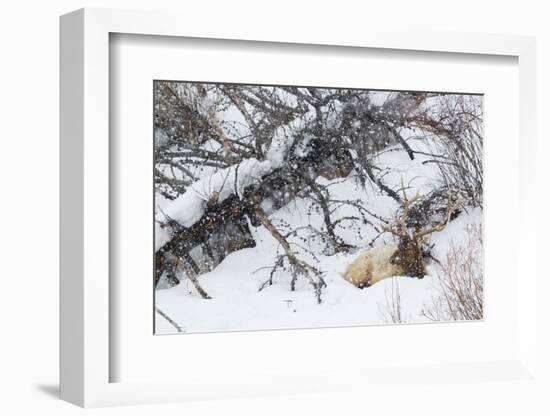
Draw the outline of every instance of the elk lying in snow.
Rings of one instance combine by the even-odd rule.
[[[460,203],[458,197],[453,204],[450,194],[449,194],[446,212],[441,222],[431,227],[421,230],[410,231],[407,222],[410,206],[419,198],[419,194],[411,199],[407,198],[404,191],[402,215],[397,220],[398,227],[382,227],[383,230],[392,234],[398,238],[398,244],[378,247],[363,253],[348,266],[344,276],[352,284],[360,288],[368,287],[384,279],[395,276],[407,276],[421,278],[426,274],[424,259],[423,247],[431,233],[442,231],[448,223],[452,214],[458,207]]]

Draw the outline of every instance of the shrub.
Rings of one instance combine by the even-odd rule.
[[[436,287],[437,293],[423,309],[423,315],[432,321],[467,320],[483,320],[483,268],[482,241],[483,235],[481,223],[466,225],[465,230],[467,237],[464,243],[460,245],[451,242],[449,249],[438,273]]]

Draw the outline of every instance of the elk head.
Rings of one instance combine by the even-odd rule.
[[[432,233],[442,231],[448,223],[452,214],[460,205],[460,197],[453,199],[449,191],[446,211],[441,221],[437,224],[424,229],[419,228],[412,230],[407,226],[410,208],[420,196],[419,194],[412,198],[408,198],[403,187],[403,191],[402,214],[396,218],[397,226],[393,227],[382,226],[383,230],[392,234],[398,238],[398,243],[397,248],[390,258],[390,262],[402,270],[402,274],[413,277],[421,278],[426,274],[423,248]]]

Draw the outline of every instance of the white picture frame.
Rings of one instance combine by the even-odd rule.
[[[399,378],[403,383],[425,383],[450,379],[476,383],[486,380],[520,381],[536,377],[536,306],[535,217],[527,214],[535,203],[532,178],[535,165],[535,43],[534,38],[502,35],[386,30],[352,27],[331,34],[313,24],[308,32],[289,26],[283,33],[276,24],[255,25],[243,18],[239,33],[234,32],[235,23],[220,18],[216,25],[209,25],[171,13],[126,11],[101,9],[83,9],[61,17],[61,315],[61,371],[61,398],[84,407],[188,400],[199,398],[237,397],[270,394],[332,391],[368,384],[373,386]],[[110,313],[116,306],[110,296],[109,226],[109,172],[112,167],[109,155],[109,37],[112,33],[246,41],[277,42],[282,44],[327,45],[338,47],[374,48],[460,54],[502,55],[517,58],[519,69],[519,191],[518,210],[522,213],[515,250],[517,254],[517,272],[522,269],[523,284],[517,290],[517,347],[507,359],[463,363],[443,362],[439,365],[418,363],[414,368],[322,368],[317,372],[295,373],[289,368],[253,379],[240,378],[234,374],[221,374],[215,379],[195,376],[175,381],[113,382],[110,367],[118,358],[110,347]],[[298,336],[309,337],[316,335],[306,333]]]

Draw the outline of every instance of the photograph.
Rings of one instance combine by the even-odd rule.
[[[153,307],[155,335],[240,331],[322,328],[484,320],[483,179],[483,95],[460,92],[408,91],[320,86],[260,85],[154,79],[152,118],[154,197]]]

